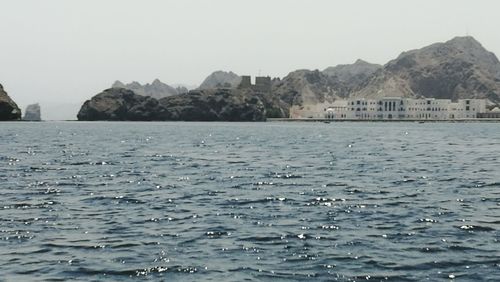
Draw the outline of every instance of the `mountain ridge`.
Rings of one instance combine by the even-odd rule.
[[[112,88],[122,88],[134,91],[134,93],[144,96],[151,97],[158,99],[174,95],[176,95],[188,92],[187,88],[181,86],[177,87],[173,87],[160,81],[159,79],[155,79],[152,83],[148,83],[143,85],[136,81],[130,82],[132,83],[125,84],[118,80],[112,84]]]
[[[387,96],[420,98],[424,97],[457,100],[455,99],[473,98],[488,99],[494,103],[500,103],[500,62],[494,53],[488,51],[476,40],[472,37],[457,37],[442,43],[435,43],[421,48],[403,52],[395,59],[390,61],[361,84],[350,95],[354,97],[375,98]]]

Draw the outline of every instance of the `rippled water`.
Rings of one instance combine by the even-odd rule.
[[[0,123],[0,280],[130,280],[140,279],[195,281],[330,280],[375,280],[410,281],[455,279],[460,281],[497,280],[500,276],[500,124],[399,123],[108,123]]]

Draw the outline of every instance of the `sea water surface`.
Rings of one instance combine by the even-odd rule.
[[[500,270],[500,124],[475,123],[172,123],[52,122],[32,123],[0,123],[0,281],[97,281],[154,280],[177,281],[367,281],[499,281]]]

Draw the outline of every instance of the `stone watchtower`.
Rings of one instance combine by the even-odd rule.
[[[243,89],[251,89],[257,92],[271,92],[271,78],[269,77],[256,77],[255,84],[251,84],[251,76],[242,76],[242,79],[240,84],[238,88]]]
[[[251,76],[242,76],[241,82],[239,86],[239,88],[244,89],[246,89],[251,88],[252,84],[251,86]]]
[[[256,77],[256,82],[254,88],[254,90],[261,92],[270,92],[271,90],[271,78],[269,77]]]

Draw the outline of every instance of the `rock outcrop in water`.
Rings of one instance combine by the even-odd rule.
[[[99,120],[116,121],[125,121],[129,120],[134,121],[147,121],[158,120],[157,115],[161,108],[157,99],[150,97],[135,94],[132,90],[121,88],[110,88],[95,96],[90,100],[86,101],[81,108],[77,116],[78,120],[95,121]]]
[[[236,88],[241,82],[242,78],[236,74],[232,72],[219,71],[215,71],[206,78],[201,84],[198,89],[204,89],[227,88]]]
[[[4,121],[19,120],[21,119],[21,111],[17,105],[8,95],[4,90],[2,85],[0,83],[0,121]]]
[[[391,61],[358,86],[351,96],[357,97],[376,98],[385,96],[404,97],[429,97],[443,99],[485,98],[495,103],[500,103],[500,62],[494,54],[488,51],[477,41],[471,37],[457,37],[444,43],[437,43],[423,48],[402,53],[397,59]]]
[[[177,87],[175,88],[166,84],[162,82],[158,79],[156,79],[150,84],[141,85],[140,83],[134,82],[127,84],[117,81],[112,85],[112,88],[123,88],[131,90],[135,93],[139,95],[151,97],[158,99],[174,95],[176,95],[188,92],[188,89],[184,87]]]
[[[187,93],[163,98],[158,100],[153,98],[135,94],[132,90],[120,88],[111,88],[95,96],[90,100],[86,101],[78,113],[78,120],[94,121],[98,120],[121,121],[129,120],[134,121],[262,121],[266,119],[266,110],[261,98],[248,96],[245,91],[233,89],[219,89],[197,90]]]
[[[35,104],[28,105],[25,111],[24,115],[23,120],[28,121],[41,121],[41,109],[39,104],[37,103]]]

